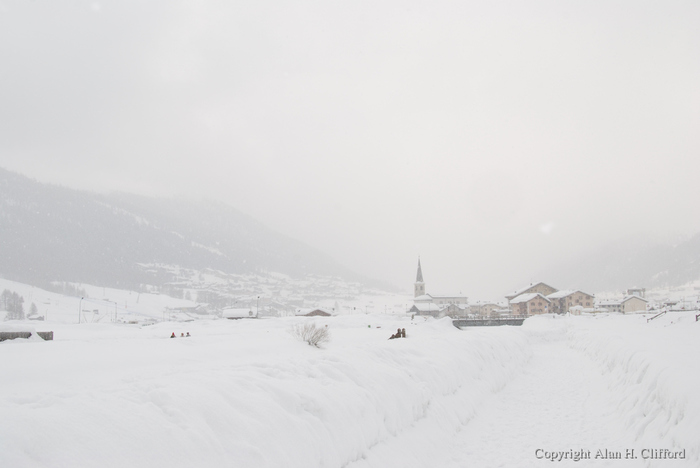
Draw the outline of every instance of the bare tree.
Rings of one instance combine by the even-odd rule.
[[[307,343],[312,346],[318,347],[322,344],[330,341],[330,334],[327,327],[319,327],[314,323],[307,323],[305,324],[295,324],[291,331],[292,335]]]

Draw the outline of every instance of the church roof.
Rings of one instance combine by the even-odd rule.
[[[433,297],[429,294],[423,294],[425,295],[421,295],[414,298],[414,301],[427,302],[432,301],[433,299]]]
[[[460,293],[458,294],[444,293],[440,292],[442,293],[431,293],[430,296],[434,299],[458,298],[467,298],[469,297],[465,295]]]

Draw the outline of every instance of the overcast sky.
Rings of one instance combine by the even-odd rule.
[[[121,1],[0,0],[0,166],[37,178],[76,188],[222,200],[277,230],[319,248],[356,271],[409,288],[414,280],[417,257],[421,255],[428,292],[460,291],[477,299],[497,298],[529,279],[545,266],[628,236],[672,239],[700,231],[700,3],[696,1],[429,1]]]

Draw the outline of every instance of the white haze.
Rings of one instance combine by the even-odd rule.
[[[459,290],[475,298],[498,297],[546,267],[622,237],[640,236],[667,239],[700,231],[700,59],[700,3],[692,1],[365,2],[153,1],[0,1],[0,165],[38,179],[76,188],[222,200],[282,232],[323,250],[356,271],[409,288],[414,279],[417,256],[421,256],[428,290]]]

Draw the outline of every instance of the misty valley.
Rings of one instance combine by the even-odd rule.
[[[0,468],[700,468],[700,62],[700,1],[404,1],[290,2],[228,1],[0,0]]]

